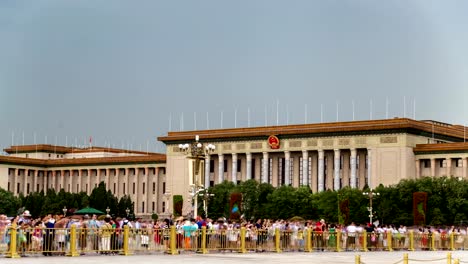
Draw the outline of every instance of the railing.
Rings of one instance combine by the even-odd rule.
[[[261,230],[241,228],[235,229],[208,230],[204,227],[195,231],[182,229],[178,230],[173,226],[169,229],[133,228],[126,226],[122,229],[108,228],[81,228],[74,226],[70,228],[20,228],[13,225],[7,228],[0,229],[0,255],[12,258],[35,254],[77,256],[85,254],[115,254],[128,255],[142,253],[159,253],[178,254],[182,252],[196,252],[205,254],[209,252],[291,252],[300,251],[307,252],[326,251],[330,252],[353,251],[387,251],[400,250],[404,251],[445,250],[463,250],[468,248],[468,236],[456,233],[445,234],[433,233],[416,233],[412,231],[402,234],[366,232],[347,233],[339,231],[314,232],[309,229],[301,230],[284,230],[277,229]]]

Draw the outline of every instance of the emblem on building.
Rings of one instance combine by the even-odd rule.
[[[268,143],[272,150],[273,149],[279,149],[280,145],[280,142],[277,136],[273,135],[270,135],[268,139]]]

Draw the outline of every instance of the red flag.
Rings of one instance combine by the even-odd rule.
[[[91,137],[90,135],[89,140],[90,146],[92,143],[92,135]]]

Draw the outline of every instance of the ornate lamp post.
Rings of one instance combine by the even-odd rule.
[[[381,194],[377,192],[373,192],[373,191],[371,188],[369,192],[363,192],[363,195],[367,196],[369,198],[370,204],[370,206],[366,208],[369,212],[370,225],[371,224],[374,222],[372,220],[375,213],[374,211],[373,213],[372,201],[374,196],[378,196]]]
[[[194,200],[194,204],[193,217],[196,218],[197,216],[198,202],[198,195],[200,192],[205,190],[202,179],[204,179],[203,167],[200,162],[205,160],[205,156],[215,151],[216,146],[212,144],[208,144],[199,142],[199,135],[195,135],[195,141],[191,143],[179,144],[179,149],[187,155],[187,157],[191,162],[192,167],[191,174],[193,175],[189,175],[190,181],[189,194]]]
[[[110,211],[110,209],[107,205],[106,212],[106,214],[109,215]]]
[[[130,210],[127,206],[126,211],[125,209],[127,220],[130,212]]]
[[[67,209],[65,205],[63,209],[62,209],[64,217],[66,217]]]

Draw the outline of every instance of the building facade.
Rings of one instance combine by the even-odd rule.
[[[48,145],[28,145],[24,146],[13,146],[5,150],[9,155],[0,157],[0,187],[12,192],[16,195],[22,194],[27,195],[32,192],[46,191],[47,189],[62,190],[73,193],[84,192],[88,194],[103,181],[107,189],[120,199],[125,195],[129,195],[134,203],[134,211],[137,216],[148,216],[153,213],[164,214],[167,208],[166,203],[162,198],[165,191],[166,174],[164,154],[152,153],[95,147],[83,148],[76,148]]]
[[[380,184],[387,185],[395,184],[404,179],[413,179],[423,176],[439,176],[446,175],[466,178],[467,172],[468,144],[464,143],[465,127],[432,121],[420,121],[404,118],[395,119],[278,126],[192,131],[172,132],[157,139],[167,144],[167,195],[183,195],[185,201],[192,198],[188,195],[191,171],[186,153],[179,148],[179,144],[192,143],[197,134],[201,142],[215,144],[216,150],[205,157],[205,167],[203,183],[205,188],[227,180],[236,183],[252,179],[275,186],[290,185],[295,187],[309,186],[314,193],[326,190],[338,190],[343,187],[362,188],[366,185],[373,189]],[[454,145],[458,147],[444,147]]]

